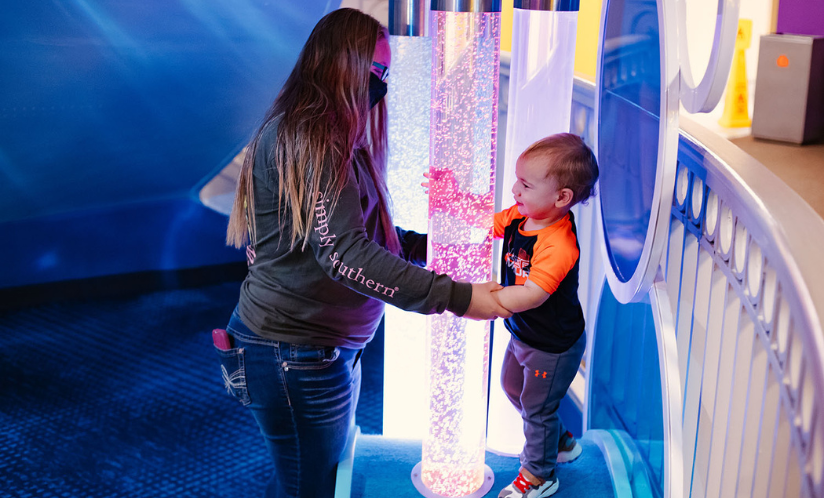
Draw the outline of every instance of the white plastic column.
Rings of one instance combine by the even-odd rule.
[[[501,208],[505,209],[514,204],[511,189],[515,181],[515,163],[520,154],[535,141],[553,134],[569,131],[574,75],[574,60],[578,11],[532,10],[517,8],[517,1],[513,13],[512,46],[507,117],[505,164],[498,172],[498,181],[503,182]],[[504,395],[499,382],[502,358],[510,336],[501,319],[495,325],[493,350],[487,443],[489,449],[501,454],[518,455],[524,445],[523,423],[519,414]]]
[[[428,198],[420,184],[424,180],[423,173],[429,170],[430,99],[432,44],[430,38],[422,36],[401,36],[391,35],[392,62],[387,92],[389,150],[387,180],[393,206],[395,224],[405,229],[426,233],[428,228]],[[390,438],[423,439],[426,429],[426,392],[424,367],[426,316],[409,312],[387,305],[385,315],[385,333],[384,402],[383,435]]]

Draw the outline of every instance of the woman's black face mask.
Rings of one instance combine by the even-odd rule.
[[[370,108],[372,108],[382,99],[383,99],[387,92],[387,84],[378,77],[374,73],[370,73],[369,84],[369,88]]]

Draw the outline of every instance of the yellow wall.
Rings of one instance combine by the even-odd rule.
[[[501,50],[507,52],[511,52],[512,31],[513,19],[513,0],[503,0],[502,5],[501,30]]]
[[[577,75],[593,81],[595,78],[602,0],[581,0],[580,7],[576,42],[575,71]],[[513,14],[513,0],[504,0],[502,6],[501,47],[501,51],[511,51],[512,26]]]
[[[578,75],[594,82],[596,73],[596,64],[599,41],[600,20],[601,16],[602,0],[581,0],[580,5],[576,43],[575,70]]]

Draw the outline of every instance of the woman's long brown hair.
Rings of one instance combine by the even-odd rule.
[[[305,249],[314,218],[314,206],[320,192],[332,197],[332,212],[348,177],[348,172],[357,162],[370,173],[378,191],[381,224],[386,237],[386,247],[397,255],[401,250],[391,217],[385,176],[387,149],[386,122],[386,107],[383,99],[370,111],[368,81],[376,43],[379,38],[388,34],[376,19],[355,9],[344,8],[332,12],[320,20],[311,33],[299,56],[296,64],[249,146],[240,172],[236,194],[227,231],[227,244],[240,248],[256,242],[253,166],[263,130],[273,120],[280,118],[275,142],[270,155],[275,160],[266,167],[277,170],[279,206],[287,208],[279,211],[281,217],[289,215],[291,223],[291,249],[301,238]]]

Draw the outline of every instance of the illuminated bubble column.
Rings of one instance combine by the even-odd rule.
[[[425,234],[428,229],[428,198],[420,183],[424,180],[423,173],[429,170],[429,155],[432,40],[425,36],[425,14],[427,10],[423,0],[391,0],[389,28],[392,60],[387,93],[389,155],[387,165],[387,184],[393,204],[393,214],[395,225]],[[425,375],[424,370],[426,316],[387,306],[385,320],[385,347],[383,435],[392,438],[423,439],[426,429],[426,387],[422,381]]]
[[[578,11],[578,0],[515,0],[513,12],[512,45],[506,130],[505,164],[497,173],[502,185],[501,207],[505,208],[514,204],[511,188],[515,181],[515,163],[520,154],[535,141],[556,133],[569,132],[570,126]],[[493,384],[490,394],[488,445],[490,449],[503,454],[519,454],[524,444],[523,427],[520,415],[506,398],[498,381],[504,352],[510,337],[501,319],[495,323],[496,331],[493,349],[492,374]]]
[[[491,279],[492,244],[489,237],[494,205],[494,172],[496,148],[500,31],[500,4],[496,2],[436,2],[432,6],[429,32],[432,39],[432,98],[430,163],[434,172],[446,170],[454,176],[457,190],[430,197],[429,265],[433,270],[463,281],[482,282]],[[428,430],[424,439],[422,461],[419,465],[423,486],[440,497],[481,496],[492,486],[492,475],[484,463],[489,340],[489,323],[468,321],[446,313],[428,318]]]

